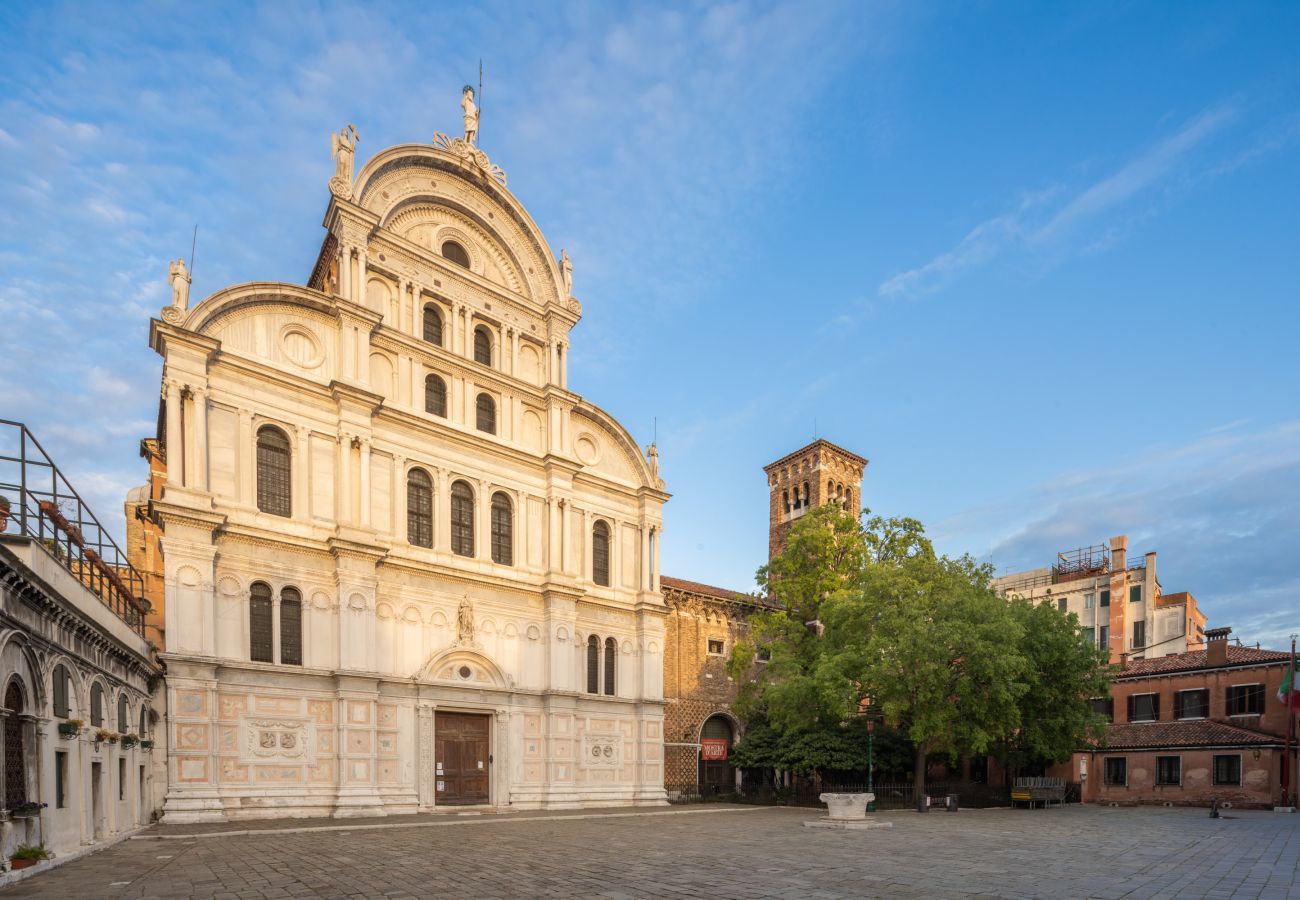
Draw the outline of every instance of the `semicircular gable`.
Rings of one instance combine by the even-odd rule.
[[[471,256],[471,271],[526,297],[532,297],[531,286],[521,277],[519,264],[508,247],[503,245],[499,237],[482,226],[471,217],[444,204],[423,200],[405,204],[389,218],[383,227],[435,254],[440,254],[443,241],[454,240],[463,245]]]
[[[335,377],[336,367],[337,323],[332,306],[315,291],[291,285],[254,283],[230,288],[209,297],[188,317],[184,326],[221,342],[222,351],[256,359],[305,377],[327,381]]]
[[[574,446],[570,449],[583,465],[603,475],[640,486],[657,487],[639,447],[624,428],[610,415],[592,404],[585,402],[573,410],[574,420]],[[584,445],[584,438],[594,444],[594,454]]]

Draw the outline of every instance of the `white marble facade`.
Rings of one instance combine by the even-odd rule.
[[[486,804],[520,809],[662,803],[663,605],[657,581],[664,486],[631,437],[611,416],[567,388],[569,336],[581,313],[553,252],[483,152],[456,141],[389,148],[368,161],[351,185],[331,183],[325,241],[308,286],[259,281],[222,289],[189,309],[174,305],[152,323],[151,344],[162,357],[167,486],[152,510],[163,535],[169,760],[164,822],[188,822],[285,815],[378,815],[434,809],[440,804],[435,747],[438,713],[485,714],[490,744]],[[258,437],[269,426],[288,444],[285,516],[273,513],[259,491]],[[272,643],[254,653],[253,592],[271,599]],[[428,476],[432,520],[413,523],[407,485]],[[445,384],[445,416],[426,411],[426,378],[434,374]],[[588,693],[588,640],[595,636],[599,693]],[[296,663],[293,610],[301,610],[301,663]],[[426,340],[427,315],[438,316],[442,342]],[[453,523],[451,492],[467,496]],[[609,535],[607,552],[593,545],[596,531]]]

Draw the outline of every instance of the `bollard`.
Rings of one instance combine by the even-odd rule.
[[[1215,819],[1220,818],[1219,808],[1219,802],[1217,796],[1212,796],[1210,810],[1210,818]]]

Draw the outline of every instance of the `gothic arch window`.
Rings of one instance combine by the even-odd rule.
[[[439,376],[435,374],[426,375],[425,384],[425,409],[427,413],[444,418],[447,416],[447,389],[446,382]]]
[[[616,664],[617,664],[618,646],[615,638],[609,636],[604,643],[604,693],[611,696],[615,694]]]
[[[11,713],[4,717],[3,731],[5,764],[4,769],[4,802],[10,807],[27,801],[27,765],[24,741],[24,724],[20,716],[24,711],[24,692],[19,678],[15,677],[9,681],[5,691],[4,706]]]
[[[507,495],[503,492],[497,492],[492,496],[491,511],[491,553],[493,562],[507,566],[513,564],[513,536],[512,505]]]
[[[129,732],[130,721],[128,701],[124,692],[118,696],[117,717],[117,730],[120,734]]]
[[[467,251],[462,245],[454,241],[449,240],[442,243],[441,250],[443,257],[456,264],[468,269],[470,268],[470,259]]]
[[[473,557],[475,552],[474,531],[474,497],[471,488],[463,481],[456,481],[451,488],[451,545],[453,553],[463,556]]]
[[[415,468],[410,471],[407,480],[407,515],[408,541],[411,545],[432,548],[432,527],[433,515],[432,482],[430,476],[423,469]]]
[[[791,510],[790,494],[788,489],[783,489],[783,500],[784,512],[789,513]]]
[[[256,582],[251,585],[249,611],[250,661],[273,663],[273,627],[272,594],[270,586],[262,582]]]
[[[140,710],[138,734],[142,740],[146,738],[148,730],[148,710],[147,705],[142,703]]]
[[[280,664],[301,666],[303,662],[302,623],[302,604],[300,591],[293,587],[286,587],[281,590],[280,611]]]
[[[103,723],[104,690],[98,682],[92,684],[90,696],[90,724],[94,727],[102,727]]]
[[[427,342],[437,346],[443,346],[443,324],[441,314],[435,305],[429,304],[423,307],[423,339]]]
[[[592,578],[597,585],[610,586],[610,570],[609,549],[610,533],[609,526],[603,521],[597,521],[592,530]]]
[[[52,675],[52,690],[53,712],[56,717],[67,719],[71,715],[70,691],[71,676],[66,666],[61,663],[54,667]]]
[[[492,362],[492,342],[490,333],[485,326],[479,325],[474,330],[474,358],[476,362],[490,366]]]
[[[257,469],[257,507],[263,512],[288,518],[291,514],[290,459],[290,444],[286,435],[278,428],[267,425],[257,431],[256,459]]]
[[[495,404],[491,396],[485,393],[480,393],[477,398],[476,405],[476,428],[480,431],[491,434],[496,434],[496,415]]]
[[[587,671],[586,688],[588,694],[599,694],[599,660],[600,644],[597,636],[591,634],[587,641]]]

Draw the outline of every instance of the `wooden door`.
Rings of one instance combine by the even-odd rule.
[[[437,711],[435,715],[435,761],[436,803],[440,805],[480,804],[489,802],[489,776],[491,759],[489,753],[489,716]]]

